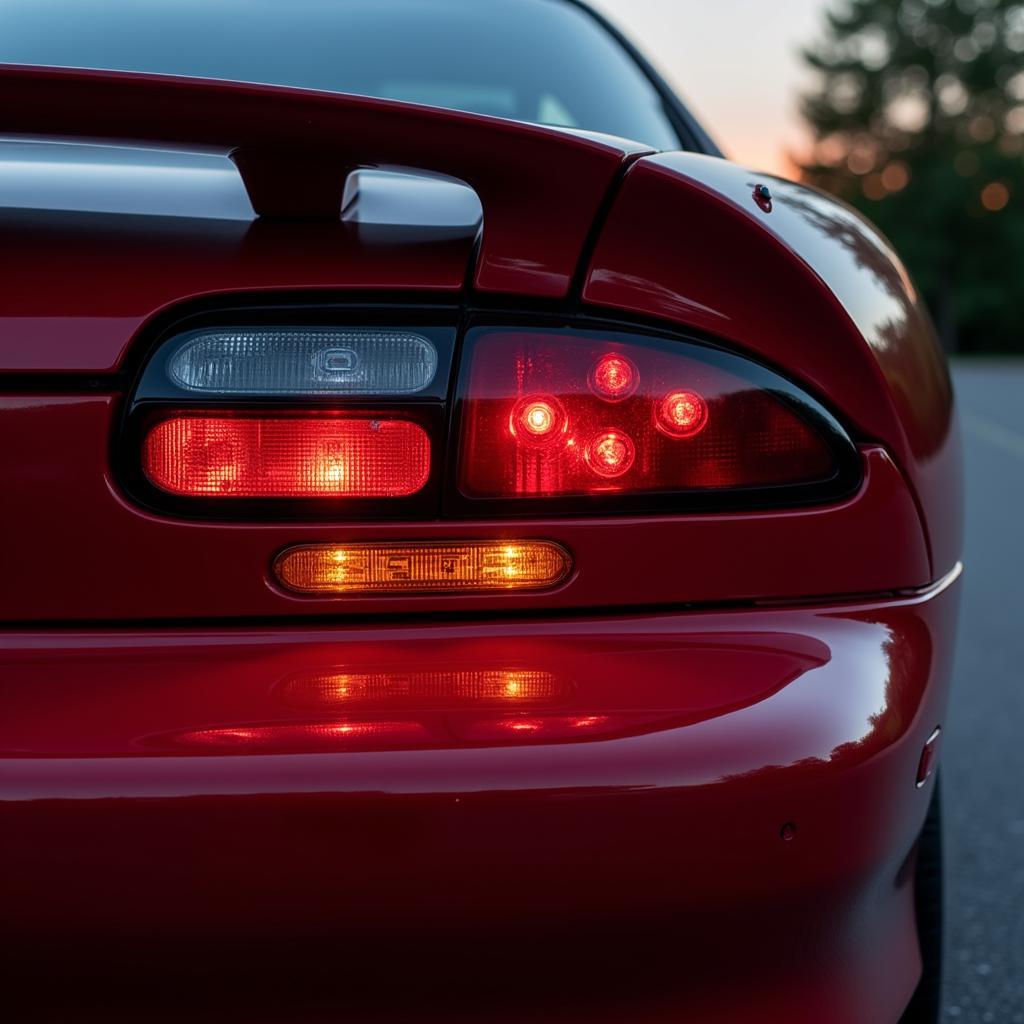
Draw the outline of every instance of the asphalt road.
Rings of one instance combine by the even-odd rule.
[[[967,464],[967,507],[966,574],[954,693],[942,761],[947,861],[947,942],[944,1021],[1024,1024],[1024,361],[958,362],[954,371],[963,425]]]

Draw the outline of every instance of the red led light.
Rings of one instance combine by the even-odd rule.
[[[672,437],[682,439],[693,437],[700,433],[708,423],[708,405],[701,396],[691,391],[681,390],[672,392],[664,398],[656,408],[656,423],[663,432]]]
[[[635,364],[625,356],[613,353],[602,356],[595,365],[590,376],[590,386],[596,394],[610,401],[619,401],[628,397],[636,391],[639,384],[639,372]]]
[[[586,452],[587,463],[594,472],[603,477],[614,478],[623,475],[632,467],[635,457],[635,448],[630,438],[622,432],[610,430],[595,437],[588,446]]]
[[[411,496],[423,488],[430,473],[430,442],[423,428],[409,421],[330,418],[244,418],[219,415],[178,416],[158,423],[147,436],[143,447],[143,467],[148,478],[157,488],[181,496],[215,498],[371,498]]]
[[[525,398],[516,405],[510,420],[510,429],[513,435],[522,441],[546,443],[552,440],[565,430],[567,423],[563,409],[556,399],[545,396]]]

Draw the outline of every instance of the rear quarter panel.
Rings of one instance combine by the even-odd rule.
[[[962,538],[960,447],[949,375],[929,318],[899,258],[877,231],[854,211],[819,192],[720,159],[687,153],[671,153],[640,159],[628,171],[588,268],[583,296],[588,303],[671,320],[722,337],[774,364],[804,383],[865,437],[885,443],[908,478],[919,501],[930,545],[933,575],[948,573],[959,557]],[[769,185],[771,202],[759,202],[754,193],[759,184]]]

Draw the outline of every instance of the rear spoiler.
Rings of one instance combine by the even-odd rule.
[[[262,218],[339,220],[346,177],[357,168],[389,167],[417,169],[460,179],[476,190],[484,211],[484,227],[474,283],[480,290],[527,293],[555,299],[567,294],[587,238],[608,192],[628,163],[651,150],[636,143],[470,114],[364,97],[231,82],[129,73],[0,64],[0,133],[224,152],[238,168],[256,214]]]

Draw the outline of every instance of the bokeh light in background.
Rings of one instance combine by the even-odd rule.
[[[796,178],[799,172],[790,156],[805,158],[812,142],[799,114],[799,96],[814,80],[800,59],[799,49],[820,34],[826,6],[825,0],[790,0],[770,5],[761,0],[592,0],[593,5],[628,34],[684,99],[731,158],[754,167]]]

